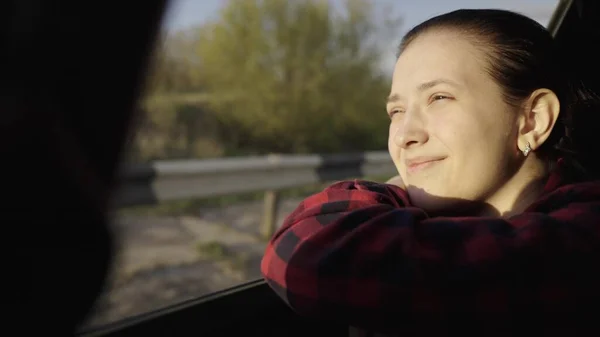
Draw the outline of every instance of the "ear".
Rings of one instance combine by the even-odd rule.
[[[533,152],[537,149],[548,139],[559,116],[560,110],[560,103],[555,93],[548,89],[538,89],[532,93],[526,102],[523,112],[519,127],[519,133],[518,146],[521,151],[525,149],[528,142]]]

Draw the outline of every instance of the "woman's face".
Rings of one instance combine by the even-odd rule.
[[[485,202],[500,189],[516,169],[519,152],[517,145],[517,112],[504,102],[501,89],[486,71],[486,61],[484,53],[459,33],[435,30],[421,34],[403,51],[395,66],[391,91],[387,105],[387,111],[391,117],[388,147],[396,167],[406,186],[412,202],[417,206],[430,211],[447,210],[460,200]]]

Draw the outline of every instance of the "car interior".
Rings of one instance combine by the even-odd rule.
[[[136,102],[142,90],[152,51],[168,4],[167,0],[148,0],[137,6],[130,3],[23,0],[6,0],[0,12],[4,18],[0,38],[3,54],[0,75],[2,91],[0,102],[3,113],[2,129],[4,192],[9,203],[3,209],[7,220],[8,274],[11,317],[9,322],[22,336],[39,331],[45,334],[113,337],[122,336],[232,336],[242,331],[249,336],[349,336],[349,326],[299,316],[285,305],[261,279],[92,329],[80,330],[79,326],[90,312],[109,273],[114,244],[108,225],[113,192],[116,188],[126,146],[136,125]],[[593,0],[559,1],[548,27],[560,45],[561,51],[578,74],[594,89],[600,90],[600,52],[596,49],[600,41],[600,2]],[[116,44],[124,46],[116,53],[113,49]]]

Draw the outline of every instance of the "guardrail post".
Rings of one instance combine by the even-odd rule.
[[[276,229],[277,214],[279,203],[279,195],[278,191],[274,190],[269,190],[265,192],[264,198],[264,202],[263,217],[261,227],[261,234],[263,238],[267,240],[272,237]]]

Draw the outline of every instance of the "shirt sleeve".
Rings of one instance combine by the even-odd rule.
[[[300,314],[334,320],[358,327],[386,332],[397,332],[416,324],[435,324],[436,319],[451,321],[460,316],[490,321],[523,312],[534,313],[556,313],[581,305],[584,298],[598,298],[598,271],[600,265],[598,213],[600,209],[598,203],[576,198],[564,206],[545,213],[541,210],[525,212],[509,219],[474,217],[429,217],[423,210],[410,206],[406,192],[395,186],[356,180],[337,183],[305,200],[287,218],[269,243],[261,264],[261,270],[270,287],[291,307]],[[565,193],[556,193],[545,205],[561,204],[568,195],[578,195],[568,188]]]

